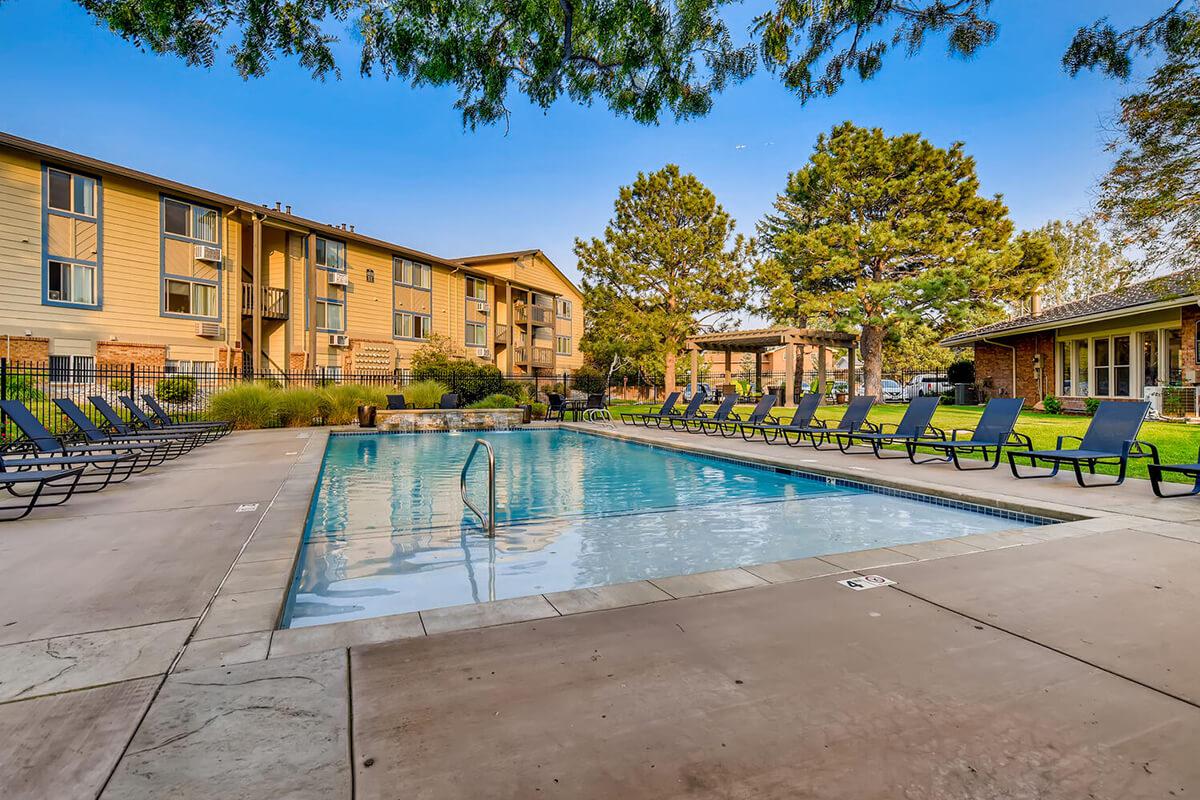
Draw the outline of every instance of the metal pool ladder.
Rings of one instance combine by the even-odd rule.
[[[460,493],[463,501],[467,507],[479,517],[481,525],[490,537],[495,537],[495,458],[492,446],[487,441],[477,438],[462,469],[460,477]],[[469,468],[477,451],[481,446],[486,450],[488,459],[488,512],[486,517],[470,500],[467,493],[467,477]]]

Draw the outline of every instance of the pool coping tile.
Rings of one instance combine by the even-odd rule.
[[[268,658],[277,658],[324,650],[350,647],[424,636],[426,632],[417,611],[398,614],[343,621],[319,625],[276,630],[272,636]]]
[[[446,632],[486,627],[511,623],[556,617],[561,615],[543,595],[538,594],[475,604],[467,604],[420,611],[420,618],[428,635]]]
[[[583,588],[544,594],[545,599],[554,606],[561,615],[566,615],[633,606],[673,599],[670,595],[649,581],[639,581]]]
[[[768,581],[742,568],[727,569],[702,572],[684,575],[650,579],[651,583],[676,599],[769,585]]]

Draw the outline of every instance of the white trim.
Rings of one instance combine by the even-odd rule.
[[[1182,308],[1192,305],[1200,305],[1200,295],[1193,295],[1155,303],[1124,307],[1119,309],[1089,315],[1049,320],[1045,323],[1025,325],[1008,329],[989,331],[976,334],[968,333],[950,337],[939,343],[944,346],[955,347],[984,341],[998,337],[1005,337],[1078,326],[1084,324],[1172,308]]]

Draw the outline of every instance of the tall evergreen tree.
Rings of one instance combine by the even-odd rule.
[[[1056,265],[1041,287],[1043,302],[1047,305],[1059,305],[1123,287],[1140,277],[1145,270],[1142,266],[1125,255],[1122,247],[1092,217],[1079,220],[1054,220],[1035,230],[1031,234],[1044,238],[1054,251]],[[1027,311],[1023,302],[1018,310]]]
[[[703,329],[722,324],[736,312],[745,308],[753,243],[734,231],[735,221],[721,208],[712,192],[691,174],[681,174],[678,166],[671,164],[651,174],[639,173],[632,185],[621,187],[604,238],[574,241],[587,302],[589,325],[609,337],[619,337],[627,342],[627,354],[662,361],[665,386],[672,391],[676,382],[676,361],[687,337]]]
[[[939,329],[952,327],[982,307],[1033,288],[1049,268],[1054,258],[1046,240],[1035,237],[1012,237],[1013,227],[1001,197],[981,197],[973,159],[964,154],[961,143],[942,150],[914,133],[887,138],[881,130],[860,128],[847,122],[820,136],[808,164],[788,177],[786,188],[775,201],[775,211],[760,223],[759,232],[766,258],[754,279],[762,297],[762,311],[781,323],[793,324],[812,314],[823,314],[841,328],[860,330],[865,392],[879,396],[884,338],[890,328],[915,322]]]

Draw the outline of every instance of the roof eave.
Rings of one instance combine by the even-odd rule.
[[[996,339],[1107,320],[1132,314],[1190,305],[1200,302],[1200,295],[1189,295],[1169,300],[1128,306],[1108,311],[1030,324],[1003,330],[984,332],[970,332],[953,336],[943,340],[938,344],[948,347],[952,347],[975,343],[989,339]]]

